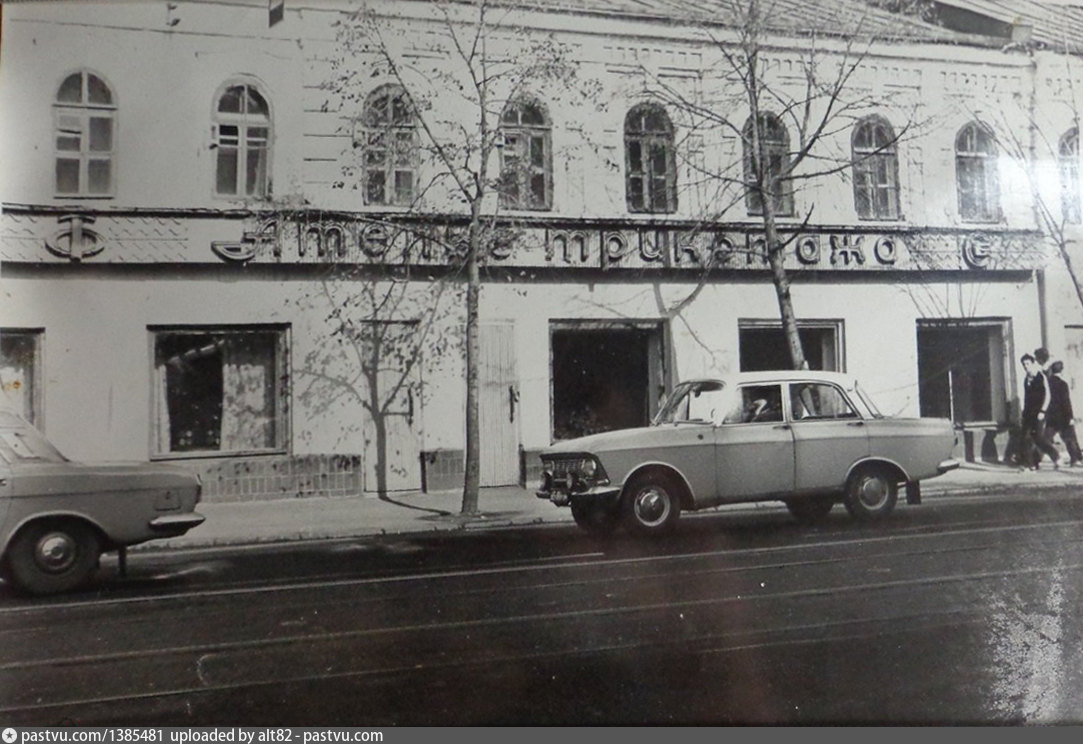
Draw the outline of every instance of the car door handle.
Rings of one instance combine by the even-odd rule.
[[[859,427],[864,426],[864,422],[862,421],[853,421],[847,423],[847,426],[855,427]]]
[[[778,424],[780,425],[775,425],[773,428],[777,430],[788,430],[791,428],[789,424]]]

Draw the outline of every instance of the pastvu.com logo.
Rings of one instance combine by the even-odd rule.
[[[17,740],[18,736],[15,729],[8,727],[3,729],[2,733],[0,736],[5,744],[13,744]]]

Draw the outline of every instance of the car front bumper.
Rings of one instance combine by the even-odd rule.
[[[621,492],[621,488],[610,485],[598,486],[583,491],[571,492],[562,489],[540,490],[534,492],[537,498],[548,500],[558,506],[569,506],[573,500],[580,503],[596,503],[606,505],[615,504]]]

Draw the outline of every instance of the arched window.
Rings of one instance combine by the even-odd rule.
[[[409,206],[415,197],[418,156],[418,139],[416,123],[408,95],[400,86],[385,85],[372,92],[365,101],[362,118],[363,138],[360,144],[363,148],[363,179],[365,204]]]
[[[790,165],[789,133],[778,117],[770,113],[761,113],[759,117],[760,148],[764,161],[761,168],[754,145],[753,118],[749,118],[743,129],[744,153],[744,170],[746,186],[746,202],[748,215],[760,215],[764,213],[765,198],[770,199],[777,216],[793,216],[794,206],[792,181],[786,178]]]
[[[999,186],[997,167],[997,150],[993,134],[984,126],[974,121],[964,126],[956,136],[955,153],[959,211],[962,220],[985,222],[997,221],[1000,217]]]
[[[54,105],[55,121],[55,186],[57,195],[70,196],[111,196],[114,188],[113,173],[114,141],[116,108],[112,92],[103,80],[90,72],[80,71],[67,76],[58,89]]]
[[[217,154],[216,167],[216,194],[226,196],[247,196],[262,197],[270,194],[270,166],[271,117],[267,100],[254,85],[247,83],[229,84],[218,98],[215,111],[214,134],[214,145]]]
[[[543,108],[535,102],[514,102],[508,104],[501,117],[501,130],[503,137],[503,146],[501,150],[500,202],[505,208],[528,210],[549,210],[552,205],[552,172],[551,127]]]
[[[1060,174],[1062,211],[1065,222],[1078,225],[1081,221],[1081,214],[1079,174],[1079,128],[1072,128],[1061,137],[1058,149],[1058,159]]]
[[[665,110],[660,106],[653,104],[642,104],[634,108],[627,114],[625,122],[626,196],[629,212],[671,213],[677,210],[676,179],[676,163],[673,126]]]
[[[890,124],[883,118],[874,116],[860,121],[853,131],[852,140],[853,185],[855,208],[860,219],[898,220],[900,215],[899,200],[898,163],[895,134]]]

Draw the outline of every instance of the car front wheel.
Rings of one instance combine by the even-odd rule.
[[[859,469],[852,475],[847,485],[845,503],[846,508],[853,518],[865,520],[883,518],[890,514],[896,505],[897,497],[897,484],[884,468],[868,466]]]
[[[661,534],[670,530],[679,517],[681,508],[678,486],[671,477],[665,475],[641,476],[631,483],[625,494],[623,501],[624,518],[627,528],[632,532],[643,535]]]
[[[7,574],[17,586],[28,593],[40,595],[57,593],[71,590],[86,582],[98,565],[101,551],[97,535],[90,527],[79,522],[66,521],[44,521],[33,523],[21,530],[10,543],[7,559]]]

